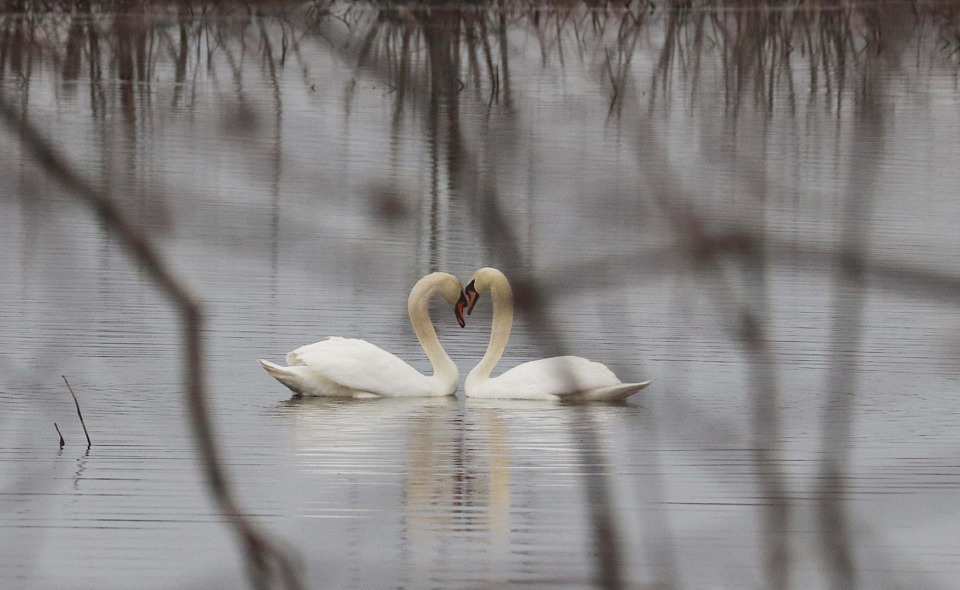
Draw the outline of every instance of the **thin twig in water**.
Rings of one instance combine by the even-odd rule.
[[[56,423],[54,423],[55,428],[59,436],[59,446],[61,449],[65,446],[65,442],[61,432],[60,432],[58,427]]]
[[[61,375],[75,403],[78,415],[85,434],[86,438],[88,442],[88,450],[92,444],[83,418],[80,409],[78,400],[72,388],[64,375]],[[62,443],[62,436],[61,441]]]

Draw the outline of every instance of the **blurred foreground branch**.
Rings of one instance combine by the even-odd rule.
[[[303,587],[290,558],[250,522],[242,513],[228,485],[219,458],[203,387],[203,365],[201,331],[203,316],[200,304],[179,280],[140,230],[124,218],[119,209],[107,196],[85,181],[38,131],[4,97],[0,96],[0,117],[9,129],[19,137],[24,148],[40,165],[43,170],[74,196],[91,207],[112,233],[116,235],[132,257],[146,269],[180,312],[183,331],[185,359],[186,398],[189,418],[201,458],[203,469],[213,498],[243,544],[251,586],[260,589],[270,588],[273,579],[279,579],[288,588],[299,589]]]
[[[749,238],[736,235],[720,240],[711,236],[705,221],[693,205],[694,200],[683,188],[664,147],[652,125],[645,119],[638,127],[636,136],[644,139],[635,143],[639,165],[645,174],[650,193],[674,232],[676,247],[696,270],[714,277],[723,288],[716,293],[718,305],[725,307],[725,314],[735,318],[735,338],[740,342],[749,365],[752,400],[752,451],[756,480],[765,502],[762,508],[762,560],[765,585],[770,588],[785,589],[790,587],[792,560],[790,542],[791,509],[787,479],[781,467],[781,420],[779,404],[780,392],[769,332],[769,297],[767,285],[768,262],[764,235]],[[718,254],[728,247],[743,257],[743,285],[747,296],[739,297]]]

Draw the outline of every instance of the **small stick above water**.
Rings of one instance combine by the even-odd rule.
[[[64,375],[61,375],[64,381],[75,402],[76,407],[81,424],[88,442],[88,450],[91,446],[91,441],[80,410],[79,403],[76,396],[69,383]]]
[[[55,421],[54,425],[57,432],[59,436],[59,445],[61,449],[65,446],[65,442],[61,432],[60,431]]]

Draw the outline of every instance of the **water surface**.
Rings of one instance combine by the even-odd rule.
[[[223,458],[244,511],[297,554],[311,588],[603,587],[596,515],[611,513],[623,587],[776,587],[787,571],[791,587],[823,588],[845,574],[832,568],[822,505],[838,505],[861,587],[950,588],[960,581],[958,354],[960,96],[951,14],[934,3],[914,12],[895,4],[818,11],[555,9],[388,9],[334,4],[329,15],[309,4],[251,17],[244,9],[0,13],[0,93],[157,243],[166,259],[204,303],[207,383]],[[0,462],[0,585],[19,588],[237,587],[245,582],[242,557],[205,487],[184,415],[179,319],[164,296],[90,211],[46,175],[7,128],[0,136]],[[607,363],[623,379],[655,382],[623,406],[570,407],[546,403],[443,400],[294,400],[255,363],[331,334],[364,338],[427,370],[403,305],[412,283],[433,269],[468,276],[486,264],[505,269],[518,287],[520,313],[503,368],[561,350]],[[463,331],[439,301],[431,309],[441,338],[464,375],[483,354],[491,313],[483,300]],[[76,389],[94,445],[88,451],[62,374]],[[825,481],[824,462],[843,449],[841,486]],[[840,247],[860,256],[860,265],[838,265]],[[844,437],[830,438],[836,419],[850,426]],[[788,551],[770,567],[770,550],[782,543]],[[847,413],[833,411],[837,397],[851,400]],[[54,421],[68,443],[58,451]]]

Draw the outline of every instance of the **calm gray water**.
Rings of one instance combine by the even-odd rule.
[[[830,588],[833,548],[824,539],[823,501],[840,507],[857,585],[866,588],[950,588],[960,586],[960,167],[960,71],[950,12],[934,4],[917,11],[893,4],[805,12],[540,9],[389,10],[334,4],[328,14],[311,4],[256,19],[243,7],[187,12],[155,6],[150,13],[0,13],[0,95],[152,238],[184,283],[204,301],[207,384],[223,460],[244,511],[295,553],[311,588],[601,587],[593,514],[611,512],[624,587],[776,588],[780,569],[795,588]],[[0,144],[0,587],[29,589],[235,587],[245,584],[243,558],[206,489],[184,412],[179,317],[155,285],[91,212],[41,170],[7,125]],[[255,363],[331,335],[364,338],[428,370],[406,316],[406,295],[417,278],[435,269],[468,276],[487,264],[505,269],[520,286],[521,303],[544,314],[520,314],[502,368],[561,350],[607,363],[623,379],[655,382],[624,406],[569,407],[549,403],[442,400],[294,400]],[[465,375],[484,351],[491,314],[486,300],[461,331],[447,307],[432,306],[441,339]],[[94,444],[88,451],[62,374],[76,390]],[[824,461],[841,455],[841,487],[825,488]],[[862,254],[863,266],[837,267],[835,251],[845,246]],[[744,338],[744,317],[754,318],[765,346]],[[778,541],[788,548],[772,570],[764,563]],[[837,419],[850,427],[839,439],[824,434]],[[788,520],[770,530],[779,508]],[[67,441],[59,451],[54,421]],[[849,414],[830,404],[848,399]]]

